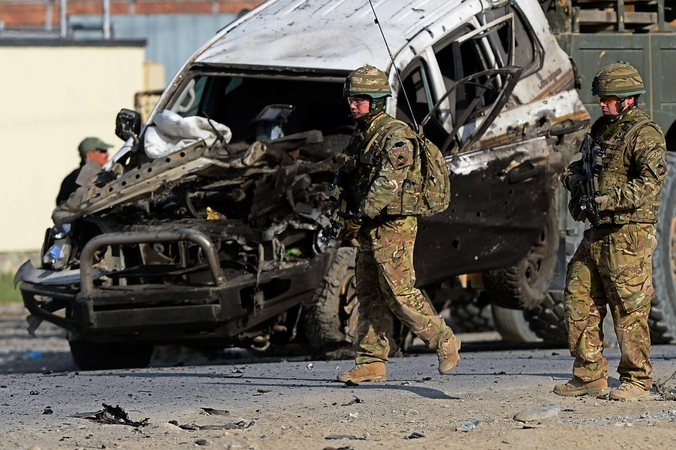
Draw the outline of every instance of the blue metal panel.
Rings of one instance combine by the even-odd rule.
[[[165,80],[170,81],[186,61],[206,42],[220,30],[236,18],[235,14],[223,13],[221,14],[193,14],[111,15],[111,21],[114,39],[147,39],[146,59],[158,62],[165,66]],[[75,30],[72,35],[76,39],[101,39],[102,31],[92,31],[91,28],[102,24],[102,17],[98,15],[74,15],[69,17],[69,27],[84,26],[90,30]]]

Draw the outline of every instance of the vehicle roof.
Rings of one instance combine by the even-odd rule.
[[[350,71],[367,63],[385,70],[390,67],[390,59],[380,31],[374,20],[374,15],[368,0],[270,0],[224,29],[197,54],[194,62],[221,65],[250,65],[280,67]],[[395,55],[402,50],[410,39],[421,32],[435,33],[427,28],[454,9],[463,10],[472,2],[474,9],[481,8],[481,0],[372,0],[381,25],[391,51]]]

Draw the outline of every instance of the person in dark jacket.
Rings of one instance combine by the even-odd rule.
[[[108,150],[113,146],[104,142],[100,139],[96,137],[87,137],[79,144],[78,149],[81,159],[80,166],[64,178],[55,202],[57,206],[69,198],[71,194],[75,191],[87,181],[95,176],[101,171],[102,167],[108,160]]]

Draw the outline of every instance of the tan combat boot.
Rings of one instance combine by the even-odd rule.
[[[437,350],[437,354],[439,363],[438,369],[439,373],[443,375],[451,371],[458,364],[459,356],[458,352],[461,347],[461,342],[456,336],[452,336],[442,342]]]
[[[650,389],[646,390],[641,387],[631,383],[624,382],[616,389],[612,390],[609,396],[610,400],[627,401],[641,401],[650,399]]]
[[[573,379],[564,384],[559,384],[554,387],[553,392],[558,395],[572,397],[586,395],[594,395],[598,397],[606,395],[608,392],[608,387],[607,380],[603,378],[589,382],[584,382],[574,377]]]
[[[352,370],[340,373],[337,377],[337,380],[343,382],[350,382],[357,383],[365,381],[372,381],[377,382],[382,381],[386,381],[386,373],[385,364],[382,362],[372,362],[372,363],[356,365]]]

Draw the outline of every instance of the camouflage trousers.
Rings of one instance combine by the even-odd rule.
[[[585,382],[608,377],[608,361],[603,355],[603,321],[607,313],[606,304],[610,309],[621,353],[621,358],[617,369],[622,382],[628,382],[648,389],[652,386],[650,352],[651,346],[648,319],[651,301],[655,296],[652,280],[652,254],[657,242],[655,226],[651,224],[626,224],[628,225],[587,230],[582,241],[568,265],[567,281],[565,292],[565,312],[569,349],[574,358],[573,375]]]
[[[429,302],[415,286],[415,274],[413,264],[413,252],[417,229],[417,218],[413,216],[400,216],[386,221],[379,219],[363,226],[358,236],[360,244],[356,260],[355,276],[357,293],[359,300],[359,320],[358,331],[360,340],[356,363],[387,362],[390,348],[386,334],[392,328],[393,314],[398,318],[430,348],[436,350],[440,344],[454,334],[440,316],[436,315]]]

